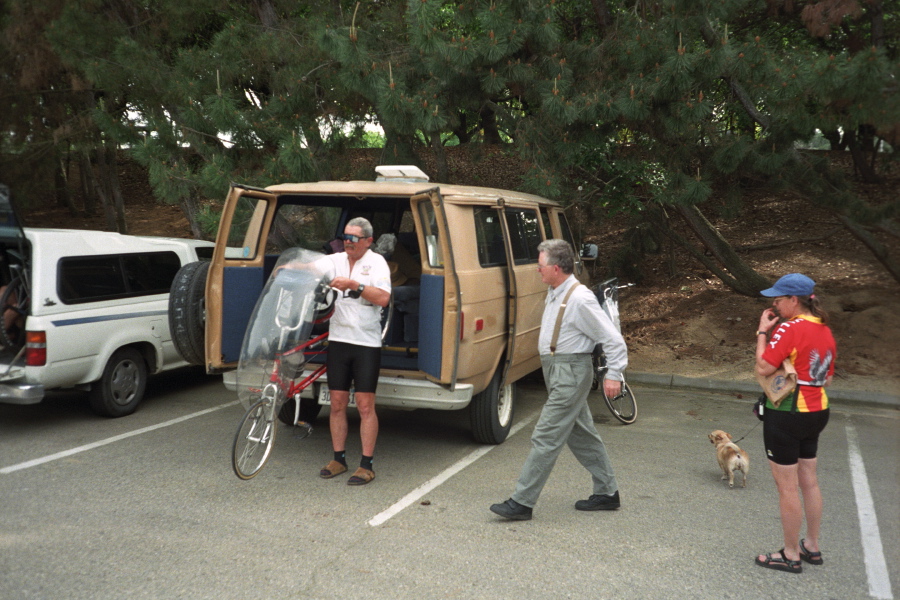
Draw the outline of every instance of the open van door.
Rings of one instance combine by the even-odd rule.
[[[435,188],[412,196],[410,202],[420,247],[423,251],[423,265],[420,294],[420,305],[428,314],[420,313],[418,368],[433,382],[448,386],[451,391],[456,386],[460,340],[461,318],[461,304],[459,278],[456,272],[444,204],[439,190]]]
[[[30,302],[31,290],[30,251],[8,187],[0,183],[0,283],[3,287],[3,292],[0,296],[0,304],[7,310],[11,310],[24,317],[30,313]],[[8,328],[0,326],[0,348],[16,353],[25,345],[25,334],[24,327],[19,327],[13,323]]]
[[[205,295],[206,306],[205,339],[206,370],[211,373],[236,367],[244,334],[256,302],[277,257],[267,257],[265,243],[277,203],[277,196],[263,189],[233,184],[222,213],[215,248],[206,280]]]

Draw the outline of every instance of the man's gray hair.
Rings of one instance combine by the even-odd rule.
[[[559,266],[561,271],[566,274],[572,274],[574,271],[575,256],[572,247],[567,241],[560,239],[549,239],[542,242],[538,245],[538,251],[545,254],[547,265],[555,265]]]
[[[356,217],[347,222],[346,227],[357,227],[361,228],[363,233],[363,237],[368,238],[373,237],[373,228],[370,222],[366,218],[362,217]]]

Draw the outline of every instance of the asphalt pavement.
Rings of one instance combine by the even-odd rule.
[[[760,423],[751,414],[752,397],[737,398],[731,385],[723,391],[641,383],[639,374],[629,375],[640,407],[636,423],[624,427],[612,418],[595,393],[591,400],[598,429],[606,443],[619,481],[623,507],[615,512],[581,513],[572,504],[590,493],[588,475],[567,450],[563,452],[529,522],[509,522],[494,516],[487,507],[508,497],[530,446],[529,436],[546,395],[539,380],[520,385],[514,432],[501,446],[485,446],[472,441],[466,411],[382,411],[374,483],[358,488],[346,486],[346,476],[325,481],[315,475],[331,454],[325,410],[309,439],[292,438],[290,428],[281,427],[271,458],[257,478],[240,482],[230,469],[231,441],[243,411],[219,381],[174,374],[155,377],[145,405],[134,415],[120,419],[98,419],[75,397],[61,395],[30,407],[0,406],[0,596],[3,600],[160,598],[223,599],[528,599],[831,598],[845,600],[900,597],[900,515],[898,511],[898,411],[890,405],[838,402],[821,440],[819,474],[825,500],[822,546],[825,564],[794,575],[758,568],[752,557],[781,548],[776,490],[764,457]],[[715,428],[730,431],[752,458],[747,487],[730,489],[722,480],[707,434]],[[358,461],[358,438],[351,434],[347,458]]]

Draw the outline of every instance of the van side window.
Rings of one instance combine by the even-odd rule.
[[[546,208],[541,208],[541,217],[544,229],[544,233],[545,239],[551,239],[554,237],[552,228],[550,215]]]
[[[266,201],[242,195],[238,200],[231,220],[225,252],[226,258],[243,259],[254,259],[257,252],[257,246],[267,206]]]
[[[430,202],[423,202],[419,204],[419,215],[422,223],[423,231],[422,233],[425,241],[428,262],[431,267],[442,268],[444,264],[441,250],[439,229],[438,229],[436,216],[433,207]]]
[[[538,257],[537,247],[542,238],[537,211],[514,208],[506,208],[503,213],[491,207],[476,207],[474,212],[478,253],[480,265],[486,267],[507,265],[507,261],[503,238],[503,230],[500,222],[501,214],[505,215],[510,235],[510,240],[515,264],[537,263]]]
[[[486,207],[475,207],[474,211],[476,230],[476,239],[479,262],[482,267],[502,266],[507,264],[502,227],[500,221],[500,212],[494,208]]]
[[[510,238],[515,264],[538,263],[538,252],[537,247],[542,240],[537,212],[533,210],[515,209],[507,209],[505,213],[510,234]]]
[[[181,261],[177,254],[171,251],[129,254],[91,256],[85,257],[68,257],[60,260],[59,270],[58,293],[64,304],[76,304],[94,301],[169,293],[173,279],[181,266]]]

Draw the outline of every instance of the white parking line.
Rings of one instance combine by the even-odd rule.
[[[474,451],[436,476],[413,490],[387,509],[374,517],[367,522],[369,526],[375,527],[384,523],[459,472],[498,446],[489,444]],[[511,437],[536,418],[540,411],[514,425],[511,429],[508,437]]]
[[[848,423],[846,428],[851,475],[858,511],[864,557],[869,585],[869,595],[880,600],[892,600],[893,596],[876,514],[864,464],[859,447],[857,433],[854,427]]]
[[[237,400],[228,403],[181,417],[155,425],[119,435],[92,443],[7,467],[0,468],[0,476],[37,466],[110,444],[132,437],[167,427],[238,404]]]

